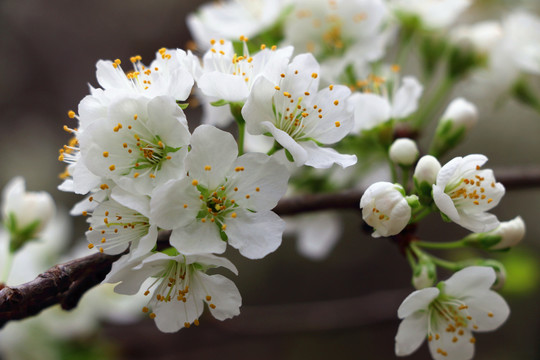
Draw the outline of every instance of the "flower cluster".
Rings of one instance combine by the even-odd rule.
[[[143,288],[148,303],[142,309],[164,333],[199,324],[199,318],[206,306],[216,319],[223,320],[239,314],[241,296],[233,281],[212,271],[223,267],[237,275],[236,267],[222,255],[230,245],[246,258],[259,260],[279,248],[286,223],[272,210],[286,192],[313,193],[352,187],[367,187],[360,201],[363,220],[372,228],[372,237],[391,237],[410,263],[415,291],[403,303],[397,313],[402,320],[396,339],[396,355],[410,355],[427,337],[433,358],[470,359],[474,351],[472,331],[494,330],[506,320],[510,311],[503,298],[491,290],[504,284],[504,266],[495,260],[479,258],[451,261],[434,256],[426,250],[472,247],[488,250],[508,249],[521,241],[526,230],[521,218],[502,223],[490,211],[500,202],[506,190],[491,170],[483,168],[488,158],[477,153],[453,158],[442,166],[439,159],[463,142],[480,117],[477,106],[460,96],[446,104],[450,92],[460,81],[480,82],[500,60],[501,49],[522,48],[527,57],[512,57],[511,89],[516,98],[531,106],[540,105],[519,73],[540,73],[535,35],[526,35],[518,20],[536,29],[540,21],[529,14],[511,14],[499,30],[505,34],[489,37],[490,47],[476,31],[451,32],[450,27],[469,6],[471,1],[400,0],[232,1],[206,5],[187,19],[200,53],[162,47],[148,66],[139,55],[130,58],[132,70],[124,70],[121,59],[96,63],[98,85],[67,115],[79,124],[64,129],[74,136],[60,151],[60,160],[67,163],[60,189],[86,196],[71,212],[88,216],[87,247],[108,254],[123,254],[104,281],[117,284],[116,292],[133,295]],[[341,230],[334,217],[322,215],[316,227],[297,226],[301,251],[316,260],[326,256]],[[422,241],[415,232],[418,223],[433,212],[473,233],[450,243]],[[417,50],[423,73],[417,77],[406,73],[410,49]],[[417,142],[438,113],[443,113],[426,150]],[[184,111],[196,103],[203,104],[202,125],[195,127]],[[388,166],[382,181],[367,181],[375,173],[373,164]],[[453,276],[435,286],[438,267],[455,272]],[[170,233],[168,242],[157,238],[161,231]],[[234,126],[237,136],[220,129]],[[43,218],[31,229],[38,231]],[[395,45],[396,52],[385,51]]]

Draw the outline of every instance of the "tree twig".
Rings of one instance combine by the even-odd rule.
[[[14,287],[10,287],[0,284],[0,329],[8,320],[22,319],[36,314],[50,306],[61,303],[62,308],[68,310],[74,308],[83,294],[88,290],[101,282],[109,271],[112,263],[118,259],[121,255],[111,256],[99,253],[70,261],[53,267],[30,282]],[[359,190],[348,190],[341,192],[328,194],[302,195],[282,199],[273,211],[280,215],[289,215],[324,210],[347,209],[359,209],[359,201],[363,192]],[[540,187],[540,167],[515,167],[495,170],[497,180],[505,185],[506,189],[522,189]],[[165,241],[171,232],[163,232],[160,236],[160,240]]]

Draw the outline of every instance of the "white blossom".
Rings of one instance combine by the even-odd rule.
[[[157,225],[150,224],[149,215],[149,203],[150,199],[145,196],[138,196],[140,206],[137,207],[139,211],[124,206],[112,199],[101,202],[93,211],[89,220],[90,226],[86,234],[87,239],[89,243],[88,247],[97,249],[101,252],[108,254],[122,254],[129,246],[133,258],[149,253],[156,244],[158,234]],[[134,198],[130,193],[127,196]]]
[[[99,181],[110,179],[126,190],[138,194],[146,195],[151,193],[155,186],[162,184],[171,179],[183,177],[183,163],[190,137],[185,116],[172,97],[161,96],[151,99],[140,97],[134,98],[126,97],[111,105],[106,117],[95,120],[80,136],[81,155],[86,165],[91,172],[99,177]]]
[[[490,289],[496,279],[495,271],[490,267],[471,266],[457,272],[447,280],[441,283],[436,287],[430,287],[415,291],[406,298],[398,309],[398,316],[402,321],[397,332],[395,350],[397,356],[405,356],[414,352],[427,338],[431,355],[436,360],[467,360],[473,358],[476,339],[473,335],[473,331],[481,332],[494,330],[504,323],[508,316],[510,311],[508,306],[502,297]]]
[[[111,283],[121,282],[115,287],[115,292],[122,294],[131,295],[137,293],[145,281],[151,277],[155,278],[143,294],[149,297],[148,304],[141,310],[155,320],[157,328],[164,332],[174,332],[192,324],[199,325],[199,318],[203,311],[206,304],[214,317],[219,320],[224,320],[239,314],[239,308],[241,304],[241,297],[234,283],[222,275],[206,275],[207,270],[218,267],[223,267],[237,274],[236,268],[229,260],[208,254],[204,255],[182,255],[170,256],[163,253],[157,253],[130,260],[126,255],[113,264],[113,268],[104,281]]]
[[[468,131],[477,123],[478,119],[478,111],[475,105],[465,99],[460,97],[455,99],[450,103],[441,117],[439,125],[442,128],[445,124],[447,122],[451,123],[451,132],[454,132],[463,128]]]
[[[218,3],[208,3],[200,7],[196,13],[188,15],[187,20],[187,24],[198,46],[204,50],[208,49],[211,39],[216,39],[236,40],[241,36],[252,37],[257,35],[274,25],[285,8],[287,1],[283,0],[229,0]]]
[[[396,235],[403,230],[408,223],[411,217],[411,209],[405,196],[405,192],[401,185],[388,182],[378,182],[371,185],[364,193],[360,201],[360,207],[362,210],[362,217],[367,224],[374,228],[373,237],[388,236]]]
[[[448,27],[453,24],[460,15],[471,5],[472,1],[470,0],[390,0],[390,6],[398,16],[405,15],[418,17],[425,28],[430,30],[435,29],[443,29]]]
[[[251,56],[245,44],[244,54],[238,56],[233,48],[233,44],[229,41],[219,40],[221,41],[212,40],[212,48],[203,56],[203,65],[201,74],[197,78],[197,84],[204,94],[213,98],[230,102],[244,102],[247,98],[255,82],[259,76],[266,76],[272,81],[278,81],[279,77],[279,70],[283,65],[288,63],[293,51],[292,47],[288,47],[281,49],[271,48],[265,48]]]
[[[188,174],[184,179],[171,181],[156,189],[152,194],[151,207],[151,218],[160,228],[172,230],[170,241],[172,245],[184,254],[208,253],[223,253],[227,243],[239,249],[240,253],[249,258],[261,258],[273,251],[280,245],[285,224],[276,214],[270,211],[285,192],[289,175],[287,169],[269,156],[259,153],[249,153],[238,157],[237,145],[231,134],[208,125],[201,125],[194,132],[191,139],[191,150],[186,157],[185,168]]]
[[[55,214],[55,205],[51,196],[46,192],[27,192],[25,188],[25,180],[21,177],[15,177],[5,187],[3,191],[2,206],[2,214],[4,225],[8,230],[13,238],[22,236],[25,238],[19,240],[23,242],[40,236],[41,233],[46,227]]]
[[[266,77],[260,77],[253,86],[253,90],[241,112],[246,122],[248,132],[254,135],[265,134],[271,135],[279,145],[288,151],[297,166],[306,165],[318,168],[327,168],[336,163],[344,167],[356,164],[356,155],[343,155],[332,149],[323,147],[318,145],[332,144],[340,140],[349,133],[353,125],[353,119],[345,104],[351,91],[346,87],[339,85],[331,85],[318,92],[319,78],[319,66],[312,54],[303,54],[295,57],[289,65],[281,69],[278,81],[272,81]]]
[[[349,106],[353,109],[355,126],[353,132],[357,133],[361,131],[372,129],[392,119],[399,120],[404,119],[415,112],[418,108],[418,102],[424,89],[415,77],[407,76],[401,80],[398,73],[399,67],[394,65],[388,73],[382,76],[371,74],[364,80],[359,81],[357,84],[360,88],[360,92],[353,93],[349,100]]]
[[[441,168],[439,161],[434,157],[430,155],[426,155],[421,157],[416,165],[413,177],[418,184],[425,183],[429,184],[430,188],[436,182],[437,176]]]
[[[389,149],[389,156],[392,161],[397,164],[405,166],[409,166],[413,165],[418,158],[419,152],[416,142],[408,138],[397,138],[392,144]]]
[[[486,212],[498,204],[505,192],[504,186],[496,181],[492,169],[480,169],[487,159],[484,155],[475,154],[464,157],[456,157],[442,167],[437,176],[437,181],[433,186],[433,198],[439,210],[454,222],[473,232],[484,232],[492,230],[498,226],[499,222],[496,216]]]
[[[321,63],[325,70],[321,75],[326,79],[334,79],[341,74],[348,65],[353,65],[354,68],[363,68],[367,63],[380,59],[384,54],[388,36],[384,28],[388,15],[386,4],[381,0],[338,0],[334,1],[320,0],[295,0],[293,10],[285,20],[283,25],[284,33],[283,43],[293,45],[297,53],[311,52]]]

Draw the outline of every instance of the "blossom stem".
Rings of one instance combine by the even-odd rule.
[[[450,270],[453,271],[457,271],[463,268],[463,266],[457,263],[438,258],[438,257],[432,255],[421,250],[417,247],[418,243],[419,242],[414,242],[409,245],[409,248],[419,257],[423,255],[429,257],[431,261],[437,265]]]
[[[420,207],[412,216],[413,218],[410,223],[415,223],[421,220],[432,212],[432,209],[429,207]]]
[[[390,157],[387,150],[386,152],[386,156],[390,169],[393,183],[397,183],[398,181],[398,177],[396,169],[393,162],[390,158]]]
[[[409,248],[405,251],[408,262],[411,268],[412,269],[414,270],[416,266],[416,262],[413,255],[413,251]]]
[[[238,136],[237,140],[238,144],[238,156],[243,155],[244,151],[244,147],[245,131],[246,123],[243,117],[241,112],[243,105],[242,103],[230,103],[230,107],[231,113],[235,119],[238,127]]]
[[[279,150],[283,148],[282,147],[277,141],[274,141],[273,147],[267,152],[267,156],[268,154],[269,156],[273,154]]]
[[[421,247],[428,249],[453,249],[463,247],[465,246],[463,240],[458,240],[460,241],[446,242],[441,243],[421,241],[416,241],[415,244]]]
[[[418,130],[424,127],[434,113],[438,108],[440,104],[445,98],[447,94],[451,91],[455,82],[455,79],[449,76],[446,76],[434,93],[433,95],[414,118],[413,123],[413,127]]]

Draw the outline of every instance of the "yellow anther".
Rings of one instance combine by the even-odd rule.
[[[341,125],[339,121],[336,121],[335,124],[336,127],[340,127],[340,125]]]
[[[263,50],[267,47],[266,46],[265,44],[261,44],[260,49]]]
[[[317,73],[312,73],[311,77],[315,79],[319,76],[318,75]]]
[[[223,224],[221,228],[224,232],[227,228],[227,225],[225,224]]]
[[[115,169],[115,165],[113,164],[114,165],[110,165],[109,168],[110,171],[114,171]]]
[[[105,190],[109,188],[110,187],[106,184],[101,184],[100,187],[102,190]]]
[[[276,44],[275,46],[274,44],[271,48],[272,51],[275,51],[277,48]]]
[[[210,41],[211,45],[213,45],[217,42],[216,41],[215,39],[211,39]]]
[[[337,106],[339,103],[338,99],[337,101],[336,99],[333,103],[335,103],[333,104]]]
[[[153,319],[156,317],[156,314],[154,313],[150,313],[149,316],[152,320]]]
[[[217,306],[213,304],[209,304],[209,306],[211,309],[215,309],[216,307]]]
[[[193,323],[195,326],[199,326],[199,324],[200,324],[198,319],[195,319]]]
[[[198,181],[197,180],[193,180],[192,183],[193,186],[197,186],[198,185]]]
[[[190,323],[189,322],[185,322],[184,325],[187,329],[188,328],[190,327]]]
[[[88,248],[90,249],[94,248],[94,244],[90,243],[89,245],[88,243]]]
[[[396,73],[399,72],[400,72],[401,68],[400,66],[401,65],[395,64],[391,66],[391,71]]]
[[[100,254],[101,253],[105,252],[104,251],[104,250],[101,246],[99,249]]]
[[[255,189],[256,192],[259,192],[260,190],[259,186],[258,188],[257,186]]]
[[[83,211],[82,214],[83,216],[87,216],[88,215],[87,211]]]
[[[250,195],[248,194],[246,194],[245,198],[248,199],[250,198]]]
[[[136,178],[140,175],[137,171],[136,173],[134,173],[133,177]]]
[[[280,87],[279,86],[275,86],[275,90],[279,91],[280,89]]]
[[[237,213],[233,212],[231,215],[232,218],[236,218],[237,217]]]
[[[114,62],[115,64],[120,65],[121,64],[121,60],[119,59],[115,59]]]
[[[210,165],[206,165],[204,168],[205,171],[210,171],[211,170],[211,166]]]
[[[76,114],[75,113],[75,112],[71,110],[69,111],[68,112],[68,117],[70,118],[74,118]]]
[[[105,243],[106,242],[106,238],[104,236],[101,240],[101,243]]]
[[[332,91],[334,87],[334,85],[329,85],[329,90],[331,90]]]
[[[492,317],[495,315],[491,312],[490,311],[487,315],[489,316],[487,317]]]
[[[285,91],[284,93],[283,91],[283,95],[287,97],[291,97],[291,94],[289,92]]]
[[[143,313],[148,313],[149,312],[149,308],[147,307],[143,307],[142,310]]]

